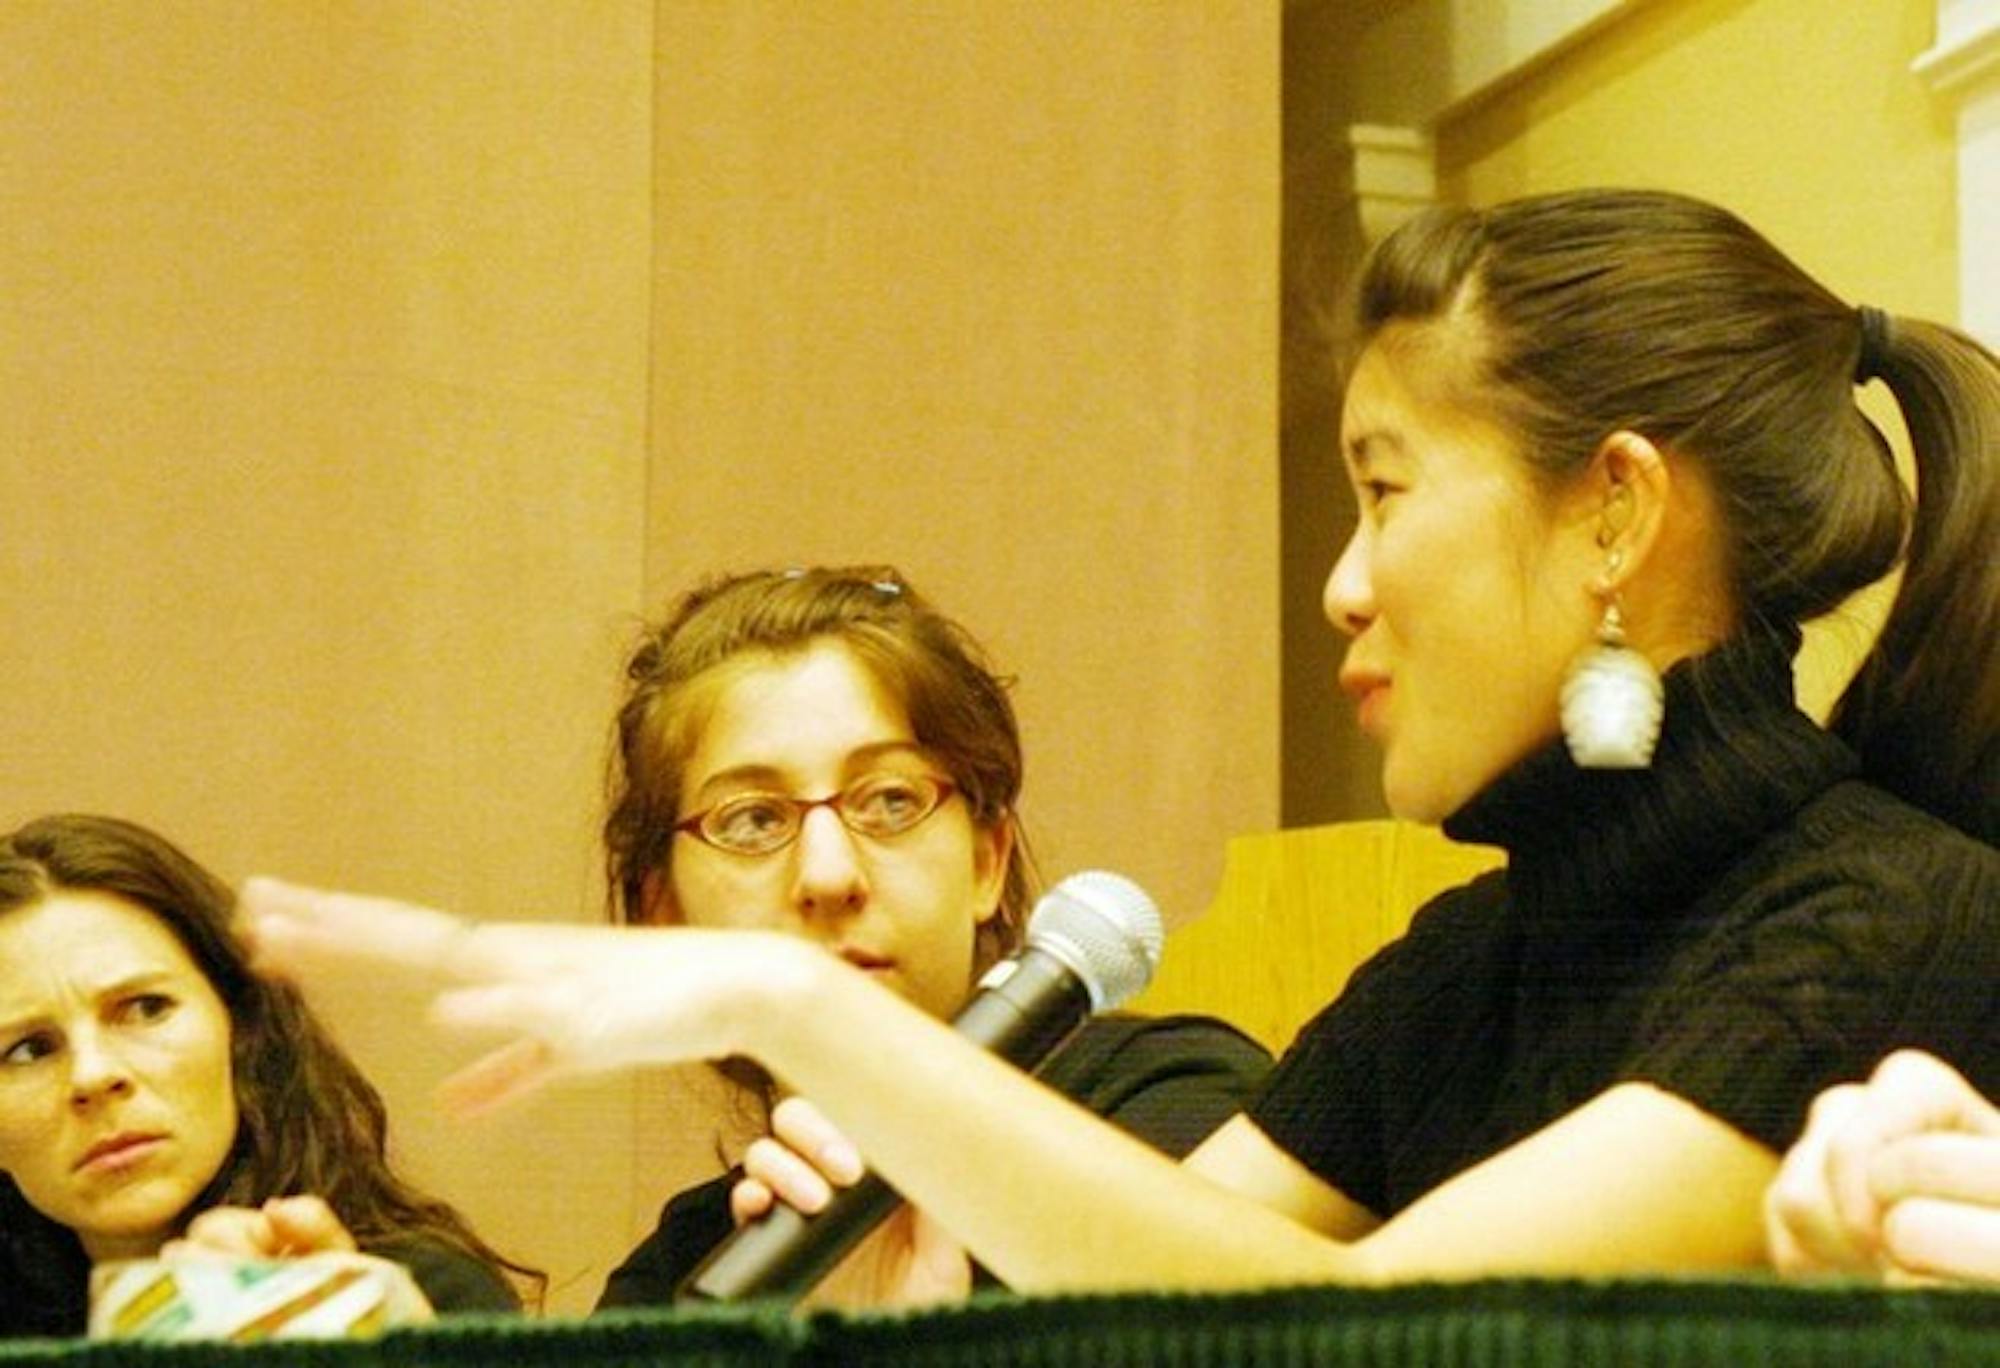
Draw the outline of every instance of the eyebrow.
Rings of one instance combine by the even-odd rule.
[[[182,972],[171,968],[149,968],[135,971],[89,989],[89,996],[93,1001],[104,998],[174,983],[180,979]],[[9,1035],[47,1021],[51,1019],[51,1013],[44,1007],[0,1019],[0,1036]]]
[[[1407,448],[1398,435],[1386,429],[1371,429],[1362,432],[1343,444],[1343,454],[1350,466],[1357,472],[1366,472],[1372,465],[1378,452],[1388,455],[1407,455]]]
[[[777,765],[752,763],[728,768],[710,775],[695,792],[696,802],[714,788],[744,785],[778,787],[790,778],[790,772]],[[925,760],[929,756],[922,746],[911,740],[891,740],[863,745],[848,753],[842,763],[843,773],[850,773],[890,756],[905,755]]]

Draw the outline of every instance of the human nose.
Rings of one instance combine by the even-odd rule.
[[[858,910],[867,898],[868,884],[853,834],[844,824],[831,805],[815,807],[804,813],[796,845],[795,897],[800,908],[807,916],[828,916]]]
[[[1359,635],[1374,617],[1366,525],[1361,525],[1351,535],[1331,570],[1323,588],[1322,611],[1333,626],[1349,636]]]
[[[129,1094],[133,1086],[131,1071],[123,1056],[92,1027],[72,1032],[68,1045],[70,1058],[70,1100],[74,1108],[83,1111],[102,1098]]]

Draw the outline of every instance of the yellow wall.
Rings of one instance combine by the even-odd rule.
[[[1909,66],[1934,38],[1936,0],[1879,0],[1830,6],[1823,0],[1651,0],[1493,97],[1447,116],[1436,131],[1442,195],[1479,205],[1522,194],[1597,184],[1629,184],[1678,190],[1723,203],[1757,227],[1837,293],[1899,312],[1954,321],[1958,314],[1953,110],[1928,94]],[[1881,608],[1878,595],[1845,618],[1814,627],[1799,666],[1801,697],[1810,710],[1823,711],[1843,683]],[[1892,431],[1900,431],[1891,403],[1870,404],[1870,412]]]
[[[0,694],[6,738],[0,824],[59,808],[109,811],[153,823],[231,879],[259,869],[434,900],[478,914],[595,915],[591,828],[613,644],[639,598],[648,352],[650,6],[595,4],[586,23],[534,0],[367,5],[10,1],[0,8]],[[446,1128],[427,1096],[445,1061],[367,990],[332,1000],[345,1034],[392,1100],[398,1137],[416,1172],[465,1204],[493,1240],[566,1276],[602,1257],[601,1226],[622,1216],[630,1185],[629,1084],[583,1093],[489,1127]],[[560,1188],[491,1176],[547,1173],[552,1151],[565,1157]]]
[[[1212,892],[1227,835],[1276,821],[1276,487],[1277,16],[1257,0],[911,5],[900,0],[849,0],[833,6],[667,5],[660,16],[657,322],[648,590],[662,595],[704,570],[782,560],[893,560],[972,627],[1016,676],[1028,752],[1027,821],[1051,876],[1105,863],[1139,878],[1173,915],[1191,915]]]

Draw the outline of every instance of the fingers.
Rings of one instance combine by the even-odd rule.
[[[1766,1198],[1766,1230],[1772,1260],[1781,1272],[1887,1270],[1911,1276],[2000,1277],[1993,1224],[2000,1214],[2000,1114],[1964,1078],[1932,1055],[1902,1050],[1884,1060],[1866,1084],[1831,1088],[1814,1102],[1805,1133],[1786,1159]]]
[[[278,1241],[266,1213],[260,1209],[230,1206],[210,1208],[190,1221],[182,1236],[162,1247],[163,1257],[269,1257],[275,1254]]]
[[[1843,1179],[1837,1171],[1831,1142],[1851,1120],[1865,1100],[1862,1087],[1849,1084],[1823,1092],[1812,1106],[1806,1132],[1785,1158],[1778,1175],[1765,1195],[1766,1238],[1773,1262],[1781,1272],[1796,1274],[1827,1270],[1872,1268],[1878,1239],[1878,1214],[1862,1180],[1862,1193],[1867,1206],[1857,1219],[1844,1212],[1835,1191]]]
[[[846,1137],[813,1104],[801,1097],[789,1097],[778,1103],[771,1114],[774,1134],[795,1152],[809,1160],[834,1184],[846,1187],[860,1180],[865,1170],[860,1154]]]
[[[479,978],[493,971],[482,959],[469,922],[433,909],[386,899],[313,889],[258,876],[245,882],[239,901],[240,931],[251,946],[253,962],[262,971],[293,978],[322,966],[342,964],[402,968],[449,978]]]
[[[770,1137],[762,1137],[752,1142],[745,1152],[744,1165],[746,1175],[761,1183],[787,1204],[809,1215],[819,1212],[830,1202],[834,1188],[811,1163],[781,1142]]]
[[[1855,1227],[1877,1232],[1885,1202],[1913,1192],[1923,1192],[1922,1176],[1911,1164],[1921,1165],[1934,1150],[1923,1146],[1899,1159],[1884,1160],[1898,1142],[1911,1137],[1957,1133],[2000,1136],[2000,1122],[1991,1106],[1953,1069],[1928,1054],[1901,1050],[1885,1059],[1869,1080],[1859,1102],[1845,1103],[1827,1128],[1827,1165],[1835,1203],[1843,1220]],[[1821,1125],[1816,1107],[1811,1129]],[[1890,1184],[1886,1193],[1877,1187],[1884,1179]]]
[[[439,1098],[447,1112],[465,1119],[520,1101],[543,1087],[559,1073],[551,1049],[539,1039],[521,1038],[501,1047],[445,1079],[439,1086]]]
[[[1884,1208],[1909,1198],[1926,1197],[2000,1208],[2000,1138],[1952,1132],[1937,1132],[1911,1136],[1888,1143],[1872,1156],[1868,1174],[1871,1193]]]
[[[269,1199],[261,1207],[274,1243],[271,1253],[285,1255],[331,1252],[355,1252],[357,1245],[351,1234],[326,1202],[318,1196],[302,1195]]]
[[[1884,1220],[1884,1248],[1895,1269],[1908,1274],[1973,1282],[2000,1283],[2000,1207],[1914,1197],[1892,1206]]]
[[[357,1244],[328,1204],[319,1196],[303,1195],[268,1199],[259,1207],[215,1206],[192,1219],[182,1237],[162,1247],[163,1257],[222,1257],[277,1258],[327,1252],[354,1252]]]
[[[745,1177],[731,1191],[731,1207],[738,1224],[761,1215],[778,1199],[808,1215],[819,1212],[831,1201],[836,1187],[846,1187],[859,1180],[865,1172],[858,1152],[818,1109],[800,1097],[783,1099],[772,1111],[773,1135],[752,1142],[744,1156]]]
[[[745,1177],[732,1186],[730,1197],[731,1219],[739,1226],[762,1217],[774,1206],[776,1199],[770,1188],[760,1180]]]

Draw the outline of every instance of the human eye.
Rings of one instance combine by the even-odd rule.
[[[117,1021],[124,1024],[144,1025],[160,1021],[171,1015],[177,1005],[177,1000],[170,995],[158,992],[146,992],[129,995],[117,1003],[114,1014]]]
[[[790,800],[776,795],[748,794],[727,801],[717,806],[703,826],[704,832],[714,841],[728,848],[754,852],[770,849],[782,843],[790,831],[794,819]]]
[[[0,1053],[0,1066],[11,1068],[25,1067],[41,1060],[56,1052],[59,1047],[59,1042],[54,1031],[31,1031],[8,1043]]]
[[[1390,481],[1376,477],[1359,480],[1357,487],[1363,507],[1371,511],[1378,510],[1392,497],[1402,491],[1400,486]]]
[[[937,787],[932,781],[912,776],[883,774],[868,777],[849,790],[843,803],[846,813],[863,830],[878,834],[894,834],[910,828],[928,814],[936,804]]]

